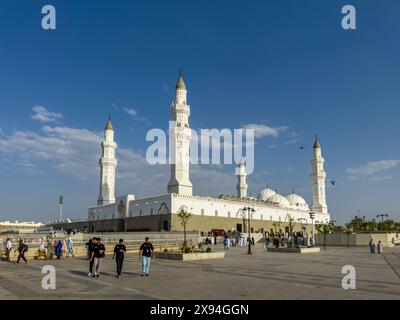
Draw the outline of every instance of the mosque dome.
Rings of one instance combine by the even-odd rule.
[[[279,194],[276,193],[270,197],[266,200],[267,202],[276,204],[280,207],[285,208],[290,208],[291,206],[291,205],[288,199],[285,197]]]
[[[267,188],[262,190],[261,190],[260,194],[258,196],[258,200],[263,201],[268,201],[266,200],[277,193],[273,190],[269,188]]]
[[[291,193],[287,198],[287,199],[291,205],[295,208],[307,210],[309,210],[308,204],[307,203],[304,198],[294,193]]]

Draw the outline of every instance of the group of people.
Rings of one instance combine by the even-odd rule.
[[[225,233],[222,238],[221,243],[223,244],[223,248],[225,249],[229,249],[231,247],[236,247],[237,245],[242,246],[248,246],[249,242],[253,245],[255,244],[255,241],[253,237],[249,238],[246,236],[242,234],[234,233],[228,233],[230,234]],[[217,245],[218,243],[218,239],[215,235],[211,237],[207,237],[204,242],[205,245],[213,245],[211,244]]]
[[[89,240],[86,244],[89,263],[89,272],[88,276],[94,278],[100,277],[100,273],[102,262],[105,257],[106,249],[100,238],[96,237]],[[139,250],[139,258],[142,262],[142,277],[146,276],[148,277],[150,273],[150,268],[151,260],[154,256],[154,248],[148,237],[146,237]],[[120,239],[118,244],[114,248],[112,259],[116,261],[117,276],[115,277],[120,278],[122,275],[123,265],[127,250],[123,239]]]
[[[373,239],[371,239],[369,243],[370,251],[370,253],[374,254],[376,253],[376,249],[377,247],[378,254],[382,254],[383,252],[383,245],[381,241],[380,240],[376,246],[375,243]]]
[[[25,254],[28,250],[28,246],[24,243],[22,239],[18,239],[18,245],[16,249],[14,249],[14,255],[17,251],[18,253],[17,263],[20,263],[21,258],[26,264],[27,262],[27,258],[26,260]],[[11,262],[10,257],[10,255],[13,249],[13,243],[10,237],[6,239],[5,250],[5,259],[7,262]]]
[[[66,239],[60,240],[62,239],[52,241],[48,238],[45,242],[42,238],[39,246],[39,257],[42,256],[50,260],[54,258],[55,256],[57,260],[65,259],[63,258],[68,257],[74,257],[74,248],[73,241],[71,235]]]
[[[68,256],[74,257],[74,250],[72,238],[70,236],[65,240],[56,240],[52,241],[49,239],[43,240],[41,237],[38,250],[39,254],[39,258],[42,254],[46,259],[51,259],[55,256],[57,260],[61,260],[63,257]],[[103,260],[106,255],[106,249],[100,238],[96,237],[89,240],[86,244],[89,263],[89,276],[95,278],[100,277],[100,273]],[[151,261],[154,256],[154,248],[148,237],[146,237],[144,242],[141,244],[139,252],[139,259],[142,263],[142,277],[148,277],[150,274],[150,267]],[[127,251],[125,244],[123,239],[120,239],[114,249],[112,259],[116,261],[117,278],[121,278],[124,261]],[[14,249],[14,253],[18,251],[18,257],[16,263],[20,263],[20,259],[27,263],[25,255],[28,250],[28,246],[22,239],[18,239],[18,246]],[[7,238],[5,244],[5,260],[10,263],[10,255],[14,246],[11,238]]]
[[[239,242],[239,246],[248,246],[250,241],[251,245],[255,245],[255,241],[254,237],[248,238],[250,237],[245,237],[242,233],[239,237],[238,242]]]
[[[297,247],[301,245],[309,247],[313,246],[313,242],[312,238],[308,236],[306,230],[298,232],[295,231],[290,233],[286,231],[284,232],[280,231],[275,234],[270,234],[269,232],[265,232],[264,236],[265,242],[265,248],[268,248],[271,243],[277,248],[282,247]]]
[[[38,258],[42,257],[46,260],[51,260],[55,256],[59,260],[67,256],[74,257],[74,252],[73,241],[71,237],[66,238],[68,239],[61,240],[57,240],[51,241],[48,237],[45,241],[43,238],[39,238]],[[18,253],[18,257],[16,263],[20,263],[21,258],[26,264],[27,262],[25,255],[28,250],[28,246],[22,239],[18,239],[16,248],[14,250],[14,256],[17,251]],[[5,259],[7,262],[11,262],[10,255],[13,252],[14,244],[11,238],[7,238],[5,245]]]

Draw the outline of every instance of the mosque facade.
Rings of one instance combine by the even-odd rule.
[[[171,109],[173,124],[169,133],[172,138],[172,155],[175,161],[171,165],[171,177],[166,189],[166,194],[141,198],[130,195],[115,196],[116,173],[118,162],[116,158],[116,150],[117,146],[114,140],[114,128],[110,118],[106,125],[102,145],[102,156],[99,162],[100,168],[100,189],[97,205],[88,209],[88,227],[93,231],[182,231],[182,226],[176,214],[183,208],[193,214],[188,225],[189,231],[209,232],[213,230],[235,230],[241,232],[260,232],[286,228],[290,222],[306,227],[313,223],[329,223],[330,217],[326,201],[326,176],[320,141],[316,138],[313,147],[313,153],[311,162],[312,202],[310,207],[303,197],[294,193],[285,196],[270,188],[266,188],[260,191],[257,198],[248,195],[248,188],[245,162],[241,160],[238,166],[236,191],[235,195],[222,195],[218,197],[206,197],[193,195],[193,186],[190,180],[190,165],[189,156],[191,136],[191,131],[189,123],[190,115],[190,107],[187,102],[187,88],[181,73],[175,89],[175,98]],[[240,209],[244,207],[251,207],[254,211],[249,222],[248,213]],[[313,222],[310,217],[310,211],[316,215]]]

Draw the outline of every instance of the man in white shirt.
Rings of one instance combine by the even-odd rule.
[[[6,243],[6,251],[5,249],[6,261],[9,262],[10,262],[10,253],[12,249],[12,243],[10,239],[11,238],[7,238]]]

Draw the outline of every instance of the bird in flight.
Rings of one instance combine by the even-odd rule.
[[[332,186],[336,186],[336,181],[332,180],[330,180],[330,182]]]

